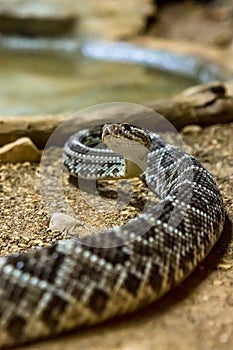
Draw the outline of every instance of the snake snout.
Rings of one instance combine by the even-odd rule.
[[[124,132],[121,129],[120,124],[105,124],[103,127],[102,134],[102,138],[103,142],[104,140],[107,136],[115,137],[115,138],[120,136]]]

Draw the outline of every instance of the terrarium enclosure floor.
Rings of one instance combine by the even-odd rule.
[[[228,350],[233,348],[233,224],[233,123],[215,125],[204,128],[190,126],[185,128],[183,135],[190,152],[200,160],[215,177],[223,196],[224,204],[228,217],[222,236],[207,258],[182,284],[178,286],[161,299],[143,310],[116,320],[108,321],[101,325],[86,330],[74,331],[68,335],[22,347],[19,349],[44,350],[74,350],[78,349],[87,350],[151,350]],[[40,192],[40,179],[39,164],[23,163],[25,164],[0,164],[0,200],[1,204],[0,225],[0,240],[1,254],[17,251],[53,243],[58,239],[65,238],[67,234],[52,233],[47,230],[49,218],[45,211]],[[147,196],[147,192],[137,179],[134,182],[137,189],[135,195],[141,194],[138,202],[134,197],[131,206],[121,211],[113,213],[102,213],[89,206],[86,201],[78,197],[78,190],[68,184],[65,177],[67,201],[72,204],[82,221],[91,226],[97,224],[101,228],[115,224],[120,225],[126,220],[136,215]],[[109,209],[108,199],[105,195],[104,199],[107,203]],[[111,183],[109,189],[115,184]]]

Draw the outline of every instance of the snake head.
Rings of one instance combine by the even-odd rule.
[[[116,138],[118,138],[124,141],[124,140],[128,140],[133,142],[137,142],[144,146],[144,147],[149,148],[152,142],[150,137],[148,134],[148,132],[141,128],[130,124],[128,123],[115,123],[113,124],[105,124],[103,127],[102,134],[102,138],[103,142],[105,142],[109,139]]]
[[[125,159],[137,164],[143,171],[146,167],[146,161],[149,148],[152,142],[148,132],[141,128],[127,123],[117,123],[115,124],[106,124],[103,126],[102,137],[103,142],[106,143],[109,148],[115,152],[122,155]]]

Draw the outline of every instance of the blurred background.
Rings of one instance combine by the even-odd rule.
[[[233,27],[233,2],[225,0],[174,1],[158,0],[83,0],[76,1],[69,0],[0,0],[0,115],[19,115],[73,112],[98,103],[118,101],[140,103],[170,97],[188,87],[202,82],[229,78],[228,71],[231,67]],[[128,43],[123,48],[118,42]],[[109,46],[109,41],[116,44]]]

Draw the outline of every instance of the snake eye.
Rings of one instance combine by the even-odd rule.
[[[127,123],[122,124],[124,125],[124,127],[125,131],[129,131],[130,133],[131,130],[130,125]]]

